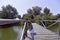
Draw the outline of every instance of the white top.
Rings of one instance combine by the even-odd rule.
[[[34,29],[30,30],[27,31],[28,34],[35,33]]]

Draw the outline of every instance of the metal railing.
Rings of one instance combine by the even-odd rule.
[[[23,40],[24,31],[26,26],[26,21],[24,24],[24,29],[23,27],[22,34],[20,40]]]

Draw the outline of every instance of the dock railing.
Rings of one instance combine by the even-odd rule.
[[[24,31],[26,26],[26,21],[24,24],[24,29],[23,27],[22,34],[20,40],[23,40]]]

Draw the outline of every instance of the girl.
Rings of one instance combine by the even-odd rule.
[[[37,33],[35,33],[33,28],[32,23],[29,19],[28,21],[28,32],[31,36],[32,37],[31,40],[34,40],[34,35]]]

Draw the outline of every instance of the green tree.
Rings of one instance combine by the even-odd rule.
[[[60,18],[60,14],[58,14],[55,16],[59,19]]]
[[[28,8],[27,13],[32,14],[33,12],[33,10],[32,9],[29,9]]]
[[[21,19],[21,15],[17,15],[17,18]]]
[[[34,13],[34,15],[40,15],[41,13],[42,8],[37,6],[33,7],[32,8],[32,9]]]
[[[24,14],[22,18],[25,20],[28,19],[32,19],[30,18],[31,14]]]
[[[18,13],[16,9],[17,8],[15,8],[10,5],[6,5],[8,6],[2,6],[2,13],[1,14],[3,19],[13,19],[17,17]]]
[[[46,7],[45,7],[43,12],[46,14],[49,14],[50,13],[50,9],[49,9]]]

